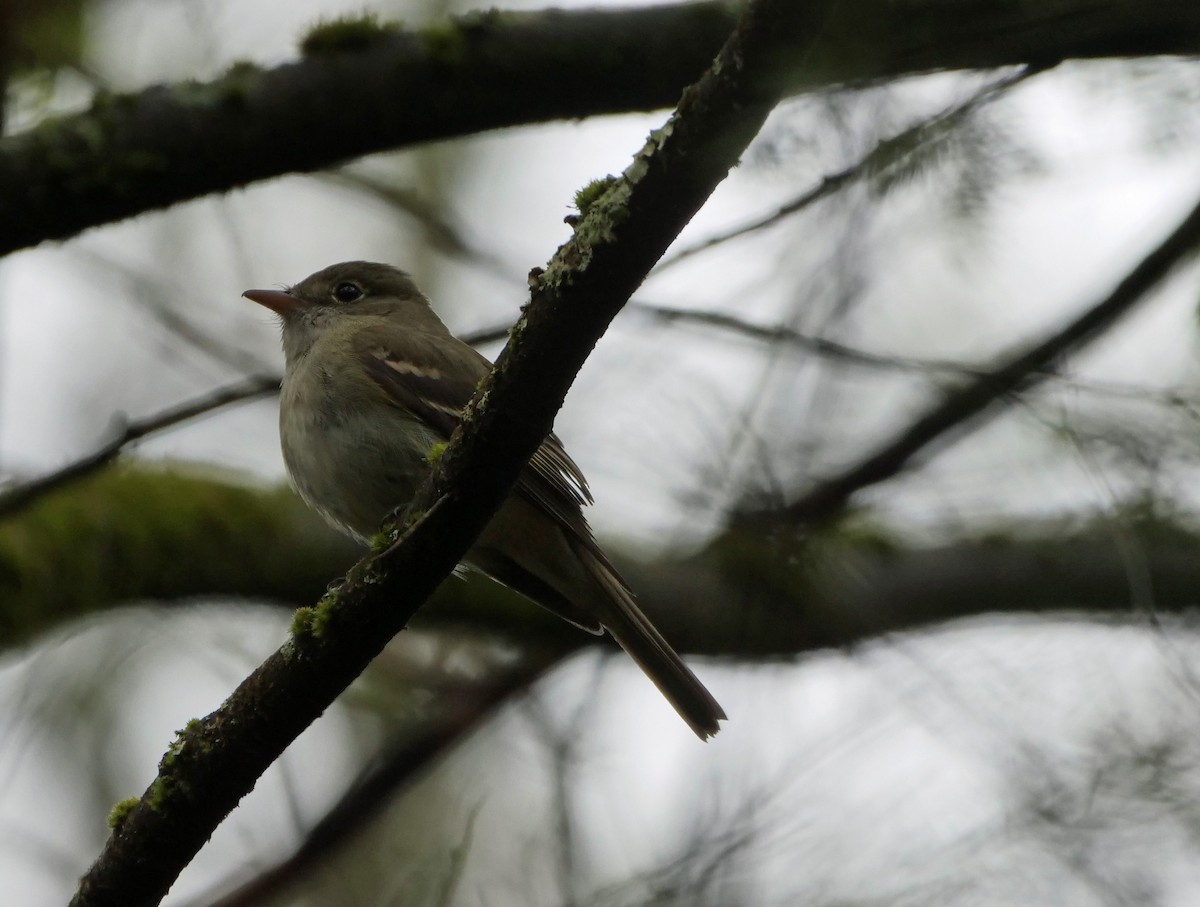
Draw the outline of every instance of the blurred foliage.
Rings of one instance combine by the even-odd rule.
[[[347,15],[319,21],[300,38],[299,48],[302,55],[307,57],[333,54],[358,52],[368,48],[382,39],[397,34],[400,29],[399,23],[381,21],[376,13],[363,13],[359,15]]]
[[[65,66],[78,66],[82,61],[85,49],[85,13],[89,0],[10,0],[1,8],[7,13],[8,55],[10,68],[17,72],[39,69],[50,70]]]
[[[56,491],[22,513],[0,523],[0,645],[13,646],[51,625],[138,598],[172,599],[205,593],[249,597],[269,595],[280,601],[305,602],[313,600],[351,561],[356,547],[325,527],[287,488],[268,493],[189,467],[168,470],[115,468]]]

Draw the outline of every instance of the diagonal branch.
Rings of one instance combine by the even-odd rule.
[[[280,375],[260,375],[199,396],[142,419],[126,422],[119,417],[114,420],[119,425],[112,437],[96,448],[57,469],[33,479],[0,486],[0,519],[12,516],[28,508],[47,495],[96,472],[115,460],[124,450],[148,437],[164,433],[183,424],[212,414],[222,409],[262,397],[278,394],[281,379]],[[503,339],[508,335],[506,327],[485,330],[465,337],[466,342],[473,344]]]
[[[784,344],[841,365],[876,371],[921,375],[930,380],[940,380],[946,377],[977,379],[991,374],[986,367],[957,360],[884,353],[855,346],[814,334],[809,334],[785,325],[765,325],[745,320],[718,310],[684,309],[633,301],[627,307],[630,311],[669,325],[681,324],[712,328],[764,344]],[[1039,380],[1052,381],[1074,392],[1086,393],[1097,397],[1141,401],[1169,408],[1194,406],[1200,403],[1200,397],[1194,392],[1176,388],[1161,388],[1146,384],[1088,379],[1061,370],[1052,365],[1036,371]],[[502,339],[505,332],[488,329],[471,335],[480,337],[480,342]]]
[[[110,440],[95,450],[59,469],[33,480],[0,490],[0,518],[8,517],[27,507],[42,496],[94,472],[115,459],[124,448],[150,435],[162,432],[232,404],[277,393],[279,385],[279,376],[256,376],[234,385],[204,395],[144,419],[125,423]]]
[[[737,520],[748,525],[784,522],[799,524],[818,522],[837,513],[856,492],[896,476],[936,443],[947,443],[953,431],[960,437],[982,424],[990,407],[1005,396],[1039,383],[1062,358],[1077,351],[1102,335],[1200,248],[1200,202],[1179,226],[1122,279],[1110,294],[1063,327],[1032,347],[1011,354],[997,369],[981,374],[949,394],[873,453],[836,475],[825,480],[782,509],[766,509],[741,515]]]
[[[349,840],[395,801],[397,793],[428,769],[431,764],[513,698],[527,691],[539,678],[576,651],[568,646],[529,652],[518,665],[500,677],[459,690],[439,703],[436,713],[413,734],[389,742],[375,761],[357,778],[342,798],[306,833],[302,842],[289,857],[218,898],[204,898],[194,902],[195,907],[254,907],[281,896],[300,879],[331,858],[335,859]]]
[[[589,205],[571,240],[559,249],[546,270],[531,276],[532,298],[504,353],[464,414],[464,420],[421,491],[395,543],[366,557],[315,607],[298,611],[290,638],[237,688],[219,709],[183,729],[160,762],[158,777],[119,820],[101,855],[82,880],[72,905],[138,907],[159,903],[179,873],[270,764],[351,683],[450,572],[502,502],[528,458],[545,437],[576,373],[605,329],[663,252],[728,172],[763,123],[776,98],[769,76],[780,63],[806,57],[828,4],[764,0],[749,5],[739,25],[702,79],[686,90],[674,116],[652,135],[622,176]]]

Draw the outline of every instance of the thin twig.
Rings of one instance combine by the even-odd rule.
[[[805,333],[783,325],[759,325],[725,313],[713,310],[688,310],[646,303],[632,303],[629,308],[652,319],[669,324],[682,323],[714,328],[736,334],[767,344],[780,343],[801,348],[816,355],[867,368],[890,371],[968,374],[982,371],[959,362],[875,353],[836,341]]]
[[[759,325],[721,312],[709,310],[686,310],[644,303],[633,302],[626,308],[667,323],[684,323],[716,328],[766,343],[783,343],[801,348],[813,354],[846,365],[873,370],[932,376],[946,375],[979,379],[990,374],[990,369],[956,360],[882,353],[808,334],[783,325]],[[1200,396],[1173,388],[1161,388],[1131,383],[1082,378],[1053,367],[1037,370],[1040,379],[1054,382],[1069,390],[1097,396],[1152,403],[1159,406],[1174,408],[1200,404]],[[480,332],[485,341],[491,338],[489,334]]]
[[[772,226],[789,216],[800,212],[858,180],[879,174],[893,167],[898,158],[910,155],[933,135],[941,135],[990,101],[1042,71],[1040,67],[1025,66],[984,86],[965,100],[890,137],[879,141],[870,151],[853,164],[837,172],[825,175],[818,183],[774,211],[734,228],[685,248],[663,260],[653,272],[657,275],[667,269],[716,246]]]
[[[238,348],[228,338],[212,333],[208,325],[193,323],[185,313],[187,307],[179,304],[179,291],[167,281],[157,278],[138,268],[118,261],[108,256],[79,247],[72,253],[80,260],[123,282],[129,291],[124,295],[174,340],[180,341],[210,361],[243,373],[254,373],[263,369],[263,361],[255,353]],[[177,355],[179,349],[173,343],[172,352]]]
[[[23,509],[44,495],[96,471],[114,459],[126,447],[133,443],[229,405],[272,394],[278,390],[280,378],[276,376],[256,376],[234,385],[203,395],[144,419],[125,423],[108,442],[86,455],[50,473],[36,479],[18,484],[0,492],[0,518],[9,516]]]
[[[1197,250],[1200,240],[1200,206],[1199,202],[1177,228],[1120,281],[1110,294],[1063,327],[1032,347],[1012,353],[1001,366],[975,378],[951,393],[867,457],[817,485],[785,508],[769,508],[743,514],[739,521],[800,524],[823,520],[840,510],[854,493],[891,478],[906,468],[916,456],[955,429],[962,435],[983,423],[983,412],[1003,397],[1041,382],[1054,364],[1068,354],[1076,352],[1107,331]]]
[[[7,517],[27,508],[43,496],[97,471],[114,460],[127,447],[150,436],[175,428],[190,420],[211,414],[222,408],[278,392],[281,379],[280,375],[261,375],[198,397],[141,420],[127,423],[120,415],[112,420],[120,427],[113,437],[100,446],[52,472],[36,479],[12,484],[7,488],[0,488],[0,518]],[[490,329],[463,336],[469,344],[480,344],[507,337],[507,327],[501,330]]]
[[[430,247],[448,256],[471,264],[494,276],[504,279],[511,277],[511,271],[495,252],[489,252],[471,239],[465,229],[443,213],[444,204],[436,206],[416,192],[356,170],[344,168],[338,171],[321,175],[326,181],[358,192],[366,196],[380,200],[392,208],[406,214],[419,225]]]
[[[505,705],[529,689],[539,678],[576,650],[568,645],[556,650],[529,654],[517,668],[494,682],[459,691],[415,734],[410,732],[394,739],[342,797],[307,834],[292,855],[214,901],[209,895],[192,902],[195,907],[252,907],[286,891],[291,884],[325,860],[337,855],[348,840],[394,801],[398,793],[426,770],[431,763]]]
[[[783,325],[765,325],[752,322],[716,310],[682,309],[652,303],[632,301],[626,306],[627,310],[670,325],[681,324],[712,328],[766,344],[783,343],[840,364],[871,370],[907,374],[918,374],[933,378],[940,376],[979,378],[990,374],[990,369],[958,360],[883,353],[814,335]],[[1173,388],[1161,388],[1131,383],[1083,378],[1052,367],[1037,371],[1042,380],[1051,381],[1069,390],[1101,397],[1124,399],[1173,408],[1200,404],[1200,396]],[[507,325],[483,328],[459,336],[468,344],[479,346],[505,339],[511,326]]]

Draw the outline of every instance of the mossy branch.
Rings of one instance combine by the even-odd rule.
[[[722,1],[624,9],[475,14],[407,32],[385,23],[358,20],[328,23],[304,37],[305,58],[270,70],[242,62],[214,81],[153,86],[137,93],[98,96],[88,111],[53,119],[0,141],[0,209],[21,214],[0,219],[0,255],[154,209],[291,172],[324,169],[367,154],[503,127],[667,107],[710,60],[736,21],[736,7]],[[987,69],[1017,64],[1047,65],[1064,59],[1200,54],[1200,5],[1182,0],[1149,4],[1128,0],[1069,0],[1040,4],[993,0],[841,0],[824,49],[809,55],[802,69],[776,59],[775,89],[794,92],[946,69]]]
[[[777,99],[771,71],[782,45],[801,58],[819,31],[826,3],[796,4],[789,0],[755,0],[704,77],[686,91],[674,115],[650,139],[621,178],[591,205],[571,241],[559,249],[540,278],[531,281],[532,299],[498,363],[465,412],[463,421],[412,506],[419,520],[400,520],[395,544],[360,561],[319,603],[321,633],[309,632],[310,620],[245,680],[216,712],[188,724],[160,762],[158,776],[114,831],[71,902],[76,907],[141,907],[158,903],[183,868],[269,765],[363,670],[455,566],[503,500],[531,454],[544,439],[570,385],[592,347],[661,254],[735,164]]]
[[[0,649],[19,645],[56,624],[136,599],[179,600],[204,594],[310,602],[354,558],[355,546],[323,526],[288,489],[264,491],[217,476],[179,468],[172,470],[118,467],[105,471],[44,498],[18,516],[0,520]]]

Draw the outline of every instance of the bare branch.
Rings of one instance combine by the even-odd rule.
[[[843,363],[872,369],[912,373],[921,372],[930,374],[949,373],[958,375],[979,374],[983,371],[960,362],[876,353],[836,341],[802,332],[790,327],[781,325],[760,325],[719,311],[692,309],[681,309],[647,303],[632,303],[629,310],[667,324],[678,323],[713,328],[767,344],[783,344]]]
[[[821,483],[782,509],[768,509],[740,514],[738,521],[775,523],[781,520],[794,524],[812,523],[836,514],[857,491],[894,477],[936,442],[945,442],[947,434],[957,431],[959,438],[982,423],[988,409],[1001,398],[1039,383],[1058,361],[1097,339],[1195,253],[1200,242],[1200,202],[1178,227],[1118,284],[1109,295],[1062,328],[1030,348],[1011,353],[1002,366],[978,376],[959,389],[948,393],[942,400],[867,457]]]
[[[417,734],[394,739],[342,797],[305,836],[304,841],[287,859],[217,899],[207,896],[194,900],[195,907],[254,907],[283,892],[299,878],[339,852],[339,848],[392,803],[398,792],[420,775],[436,759],[504,705],[533,685],[544,673],[575,651],[569,646],[526,655],[519,666],[500,677],[463,689],[456,689],[454,696],[443,701]]]
[[[425,240],[431,248],[453,258],[467,262],[496,277],[511,278],[511,272],[494,253],[483,248],[469,238],[463,228],[449,220],[440,205],[435,206],[417,192],[394,185],[366,174],[343,169],[325,176],[331,183],[353,189],[405,213],[421,227]]]
[[[871,370],[924,376],[930,380],[939,380],[947,376],[966,378],[983,378],[991,373],[986,367],[957,360],[904,355],[879,352],[804,332],[785,325],[757,324],[717,310],[684,309],[633,300],[625,307],[629,311],[669,325],[680,324],[712,329],[766,344],[784,344],[842,365]],[[1145,402],[1168,408],[1200,406],[1200,394],[1176,388],[1164,388],[1132,383],[1083,378],[1052,366],[1036,371],[1040,379],[1071,390],[1099,397]],[[505,339],[511,327],[507,324],[479,329],[459,336],[465,342],[477,346]]]
[[[0,518],[13,515],[29,507],[42,497],[71,483],[94,473],[116,459],[120,453],[137,442],[177,427],[186,422],[212,414],[220,409],[250,400],[278,393],[281,377],[277,375],[255,376],[222,389],[205,394],[143,419],[127,423],[121,416],[113,417],[118,426],[112,438],[96,449],[37,479],[10,484],[7,488],[0,488]],[[463,338],[469,343],[480,343],[507,337],[506,329],[491,329]]]
[[[963,120],[1016,86],[1045,69],[1027,66],[985,85],[965,100],[932,117],[923,120],[895,135],[880,141],[865,155],[853,164],[838,172],[826,175],[814,186],[775,210],[737,227],[687,247],[663,260],[655,269],[656,275],[671,267],[717,246],[775,225],[787,217],[801,212],[838,191],[862,179],[870,178],[894,167],[898,159],[912,154],[918,147],[960,126]]]
[[[270,395],[278,392],[279,376],[258,376],[199,397],[144,419],[126,423],[118,429],[110,440],[94,451],[42,477],[0,491],[0,518],[9,516],[25,508],[42,496],[94,472],[110,462],[126,447],[150,435],[159,433],[232,404]]]

